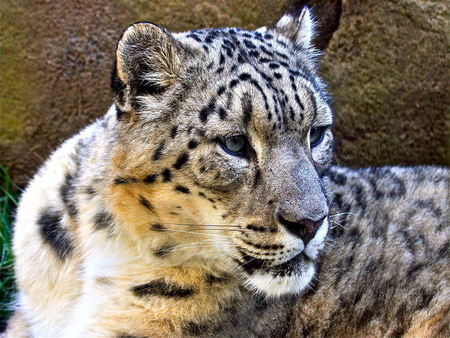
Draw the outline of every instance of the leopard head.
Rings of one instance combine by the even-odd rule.
[[[172,34],[154,24],[143,22],[134,24],[126,30],[118,43],[112,81],[115,109],[114,142],[112,146],[109,207],[120,221],[121,229],[151,262],[164,265],[190,266],[195,265],[217,272],[223,271],[236,276],[249,288],[273,296],[302,292],[314,277],[316,263],[328,231],[328,202],[321,178],[331,163],[333,138],[331,133],[332,115],[322,82],[316,73],[315,58],[317,53],[311,45],[313,23],[308,9],[304,8],[300,13],[285,16],[272,28],[263,27],[255,31],[236,29],[209,29]]]

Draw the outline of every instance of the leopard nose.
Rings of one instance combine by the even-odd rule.
[[[286,219],[280,214],[278,214],[278,220],[280,224],[281,224],[290,232],[301,239],[304,243],[305,247],[312,238],[313,238],[325,218],[325,216],[320,219],[316,221],[306,218],[296,222],[290,221]]]

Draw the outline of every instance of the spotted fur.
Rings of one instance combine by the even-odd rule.
[[[155,25],[143,22],[130,26],[118,41],[112,79],[114,102],[107,115],[62,145],[39,171],[23,195],[18,211],[14,237],[17,282],[19,287],[17,312],[9,324],[8,336],[97,337],[281,337],[292,334],[324,336],[338,327],[327,321],[334,318],[344,325],[344,312],[356,312],[366,320],[360,328],[369,330],[378,313],[353,307],[346,280],[367,281],[376,271],[382,252],[368,260],[363,251],[370,247],[368,238],[395,244],[412,255],[410,266],[396,272],[414,279],[430,271],[428,260],[415,260],[414,253],[427,241],[435,256],[448,263],[448,206],[436,202],[430,188],[439,191],[448,178],[447,170],[423,169],[423,198],[417,198],[400,228],[389,227],[390,213],[376,206],[411,200],[410,181],[418,181],[396,169],[366,173],[331,167],[333,140],[331,132],[332,116],[322,82],[316,73],[315,51],[311,44],[313,25],[307,8],[296,15],[285,15],[273,28],[261,28],[252,32],[235,28],[209,29],[172,34]],[[428,286],[419,305],[404,305],[399,313],[415,325],[409,314],[428,309],[448,292],[448,264],[441,274],[442,290]],[[326,298],[328,289],[341,297],[335,311],[325,317],[308,313],[314,298]],[[441,222],[435,225],[440,237],[431,244],[433,238],[414,228],[410,219],[423,219],[425,211]],[[358,295],[363,304],[387,305],[381,289],[372,296]],[[320,257],[327,239],[340,243],[335,253]],[[383,222],[371,229],[375,216]],[[229,147],[231,141],[241,144],[237,150]],[[322,287],[314,286],[316,281],[326,281]],[[359,285],[354,291],[357,295],[363,291]],[[299,294],[300,305],[293,307]],[[399,290],[407,289],[399,282]]]

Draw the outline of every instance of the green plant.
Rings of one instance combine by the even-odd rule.
[[[11,245],[12,229],[12,219],[11,214],[17,205],[17,197],[16,190],[12,183],[7,169],[0,165],[0,219],[1,223],[0,230],[0,332],[2,332],[6,325],[6,321],[9,317],[14,291],[13,258]]]

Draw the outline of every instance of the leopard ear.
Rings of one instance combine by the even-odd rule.
[[[305,48],[311,48],[311,41],[314,35],[314,27],[315,25],[313,20],[309,9],[305,5],[299,12],[292,14],[287,14],[282,17],[274,27],[275,32],[288,38],[294,42],[295,44]]]
[[[161,94],[165,91],[175,82],[180,66],[180,58],[181,48],[173,37],[167,32],[161,28],[153,24],[146,22],[140,22],[132,25],[124,32],[117,45],[115,65],[113,69],[111,85],[116,104],[120,110],[127,112],[135,109],[140,96],[155,95]]]

